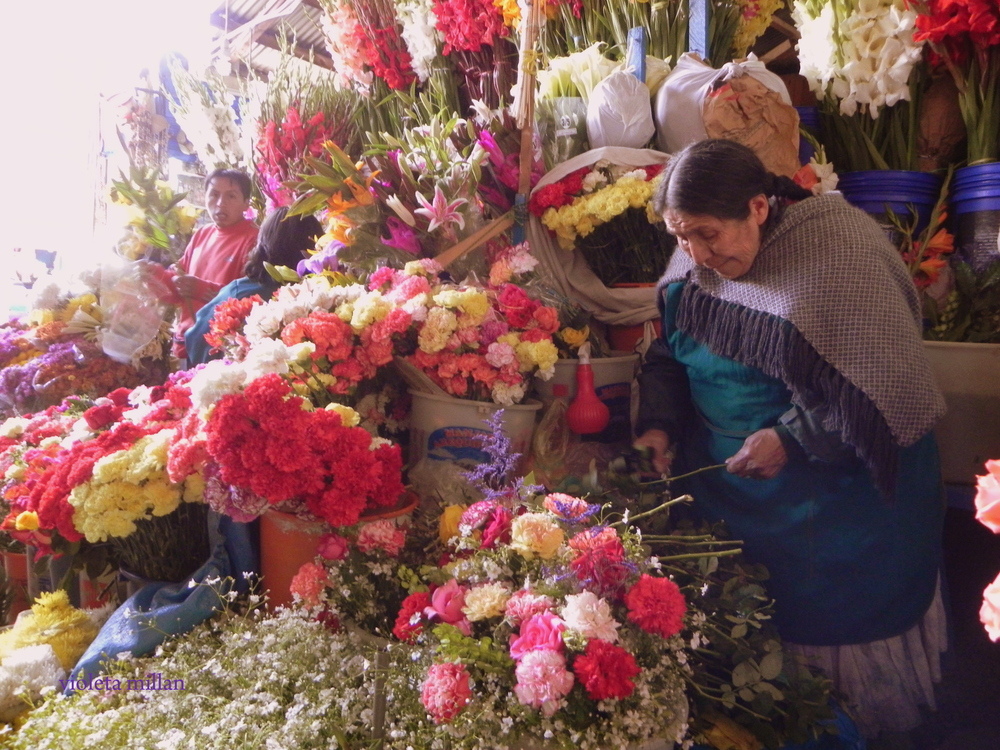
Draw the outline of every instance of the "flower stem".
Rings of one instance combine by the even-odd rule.
[[[662,556],[658,557],[659,562],[701,558],[708,557],[718,557],[738,555],[742,552],[742,548],[737,549],[688,553],[677,555]]]

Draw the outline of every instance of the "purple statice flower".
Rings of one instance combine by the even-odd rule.
[[[504,498],[517,497],[524,491],[538,493],[545,491],[543,487],[523,484],[523,478],[516,476],[518,464],[521,454],[513,451],[511,441],[503,431],[503,416],[504,410],[500,409],[483,421],[490,429],[490,435],[478,437],[485,453],[491,458],[488,462],[477,465],[475,469],[461,474],[483,494],[485,500],[501,502]]]

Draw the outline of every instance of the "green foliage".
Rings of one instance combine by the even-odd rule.
[[[924,299],[924,312],[929,324],[924,334],[926,339],[940,341],[959,341],[977,343],[1000,343],[1000,260],[995,261],[978,274],[965,262],[952,260],[952,268],[954,273],[955,287],[941,305],[930,298]]]

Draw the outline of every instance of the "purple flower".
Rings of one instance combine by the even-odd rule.
[[[309,258],[301,261],[297,264],[296,271],[299,276],[305,276],[309,274],[319,274],[325,271],[335,272],[340,270],[340,265],[337,255],[340,250],[346,246],[342,243],[333,241],[321,251],[313,255]]]
[[[387,246],[399,249],[414,255],[420,255],[422,251],[421,246],[415,232],[400,219],[395,216],[389,216],[386,222],[386,225],[389,232],[389,238],[383,237],[380,240]]]

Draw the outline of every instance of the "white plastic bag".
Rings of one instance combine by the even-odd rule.
[[[595,87],[588,102],[587,117],[588,140],[592,149],[610,146],[641,148],[645,146],[655,133],[648,88],[631,73],[624,70],[616,70]]]
[[[778,94],[785,104],[791,105],[791,100],[782,78],[769,71],[752,53],[745,61],[728,63],[720,69],[714,69],[695,54],[684,53],[659,90],[654,106],[657,141],[661,151],[673,153],[692,143],[707,138],[703,117],[703,110],[705,99],[716,80],[727,80],[744,75],[750,75]]]

